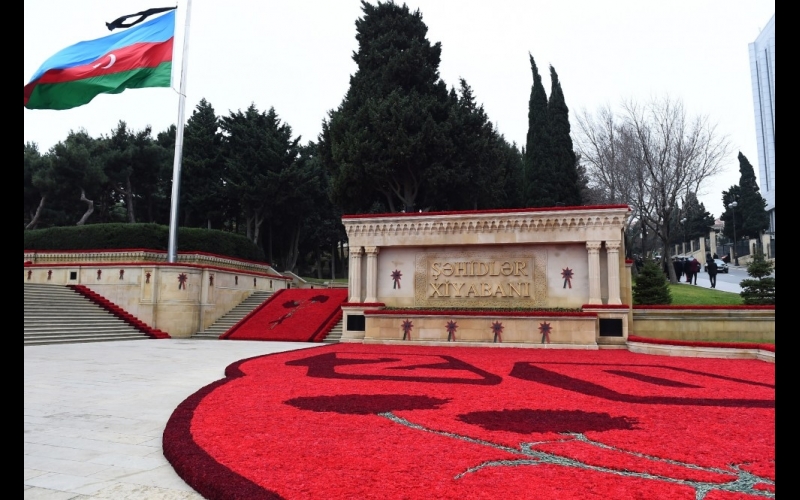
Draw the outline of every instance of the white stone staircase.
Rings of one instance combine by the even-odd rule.
[[[331,330],[323,340],[324,343],[336,343],[340,341],[342,335],[343,329],[343,323],[344,317],[336,323]]]
[[[253,292],[251,295],[220,318],[205,330],[194,334],[191,338],[198,339],[216,340],[225,333],[249,313],[271,297],[273,292],[268,291],[266,292]]]
[[[65,286],[28,283],[24,283],[24,346],[32,345],[149,339],[148,335],[115,316],[79,293]]]

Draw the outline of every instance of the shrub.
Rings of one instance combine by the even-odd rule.
[[[636,280],[633,290],[634,305],[660,305],[671,304],[672,300],[667,279],[657,263],[649,260],[646,260]]]
[[[66,226],[24,231],[24,250],[82,250],[145,249],[166,251],[168,247],[169,227],[150,223],[111,223],[79,226]],[[243,235],[223,231],[194,228],[178,228],[178,248],[180,252],[198,251],[262,262],[266,260],[263,251]]]
[[[748,305],[775,305],[775,278],[769,276],[774,268],[774,264],[766,260],[762,252],[757,251],[750,262],[747,267],[747,271],[751,279],[742,280],[740,284],[742,288],[740,295],[743,299],[744,303]]]

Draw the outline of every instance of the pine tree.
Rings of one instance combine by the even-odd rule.
[[[663,271],[660,269],[658,264],[649,259],[645,259],[644,264],[636,280],[633,290],[634,305],[660,305],[671,304],[672,300],[667,279]]]
[[[714,217],[706,210],[704,204],[699,202],[695,193],[689,193],[684,200],[682,211],[682,215],[686,220],[680,230],[685,232],[685,239],[688,241],[708,237],[715,223]],[[682,241],[684,234],[676,235],[680,236]]]
[[[563,204],[567,206],[581,206],[581,181],[577,168],[577,162],[570,133],[569,113],[558,76],[554,68],[550,65],[551,83],[551,92],[547,108],[548,128],[550,140],[549,154],[546,163],[551,178],[554,182],[549,186],[555,204]]]
[[[220,217],[224,207],[220,205],[223,189],[223,162],[221,158],[222,138],[220,131],[220,122],[212,105],[203,97],[196,107],[185,128],[183,159],[183,172],[181,182],[181,194],[184,225],[189,226],[211,227],[212,219]]]
[[[548,191],[549,186],[553,184],[546,166],[546,162],[549,155],[548,147],[550,143],[548,131],[547,96],[533,56],[529,54],[533,80],[529,102],[528,119],[528,129],[526,141],[523,170],[525,187],[524,204],[529,207],[551,206],[555,204]]]
[[[726,211],[722,214],[721,219],[725,224],[722,234],[732,239],[734,235],[734,224],[736,237],[740,239],[758,238],[769,226],[769,216],[766,210],[766,201],[760,194],[753,167],[745,156],[740,152],[738,156],[739,161],[740,179],[739,184],[731,187],[728,191],[722,191],[722,198]],[[733,210],[729,206],[732,201],[737,201],[737,205]]]
[[[775,277],[770,275],[775,267],[773,263],[765,259],[763,252],[757,251],[748,265],[747,268],[748,275],[752,278],[743,280],[740,284],[742,288],[740,295],[743,299],[745,304],[752,305],[775,305]]]
[[[330,151],[328,168],[332,171],[332,198],[337,205],[348,211],[364,212],[377,201],[385,202],[391,211],[414,210],[422,194],[426,170],[447,163],[449,151],[447,129],[451,103],[445,83],[440,79],[438,70],[441,56],[441,43],[431,44],[427,37],[428,30],[419,11],[411,12],[407,6],[389,2],[372,5],[362,1],[364,16],[356,21],[356,38],[360,47],[353,57],[358,69],[351,78],[348,92],[337,110],[331,112],[329,123],[323,125],[324,133],[319,140],[330,140],[330,145],[321,146]]]

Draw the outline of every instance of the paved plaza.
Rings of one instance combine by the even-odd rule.
[[[223,377],[225,367],[238,360],[269,353],[319,346],[305,343],[196,340],[175,340],[171,339],[34,346],[24,346],[24,499],[84,499],[97,498],[121,500],[148,499],[202,499],[199,495],[178,476],[162,454],[162,434],[168,419],[177,405],[200,388]]]

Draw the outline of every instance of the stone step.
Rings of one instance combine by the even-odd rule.
[[[148,340],[148,337],[134,337],[112,336],[106,337],[94,337],[83,339],[65,339],[57,338],[49,339],[27,340],[23,342],[25,346],[60,344],[68,344],[79,343],[98,342],[121,341]]]
[[[23,328],[24,346],[60,343],[69,343],[150,339],[147,335],[77,292],[63,286],[24,284],[24,317]]]
[[[77,323],[73,325],[64,325],[63,323],[58,325],[44,325],[34,326],[24,325],[21,329],[26,333],[32,333],[43,332],[47,333],[70,332],[103,332],[111,330],[119,330],[123,329],[134,332],[140,333],[138,329],[121,322],[119,324],[91,325],[85,325]]]
[[[211,325],[203,331],[194,334],[192,338],[205,339],[217,339],[235,325],[248,314],[271,297],[274,292],[254,292],[254,293],[230,310]]]
[[[119,324],[117,323],[128,324],[124,320],[108,313],[101,312],[96,314],[86,315],[48,315],[47,317],[37,316],[26,316],[24,319],[24,324],[43,324],[68,325],[71,323],[102,324]]]
[[[67,338],[72,339],[95,338],[118,337],[150,338],[148,336],[140,332],[133,332],[121,329],[119,330],[113,330],[101,333],[91,333],[69,332],[60,333],[48,332],[37,334],[24,333],[24,340],[37,340],[53,338]]]
[[[104,311],[106,310],[95,304],[88,302],[85,303],[81,302],[77,302],[73,304],[24,304],[24,310],[31,311],[82,311],[99,310]]]
[[[333,326],[331,330],[322,341],[324,343],[336,343],[340,341],[343,331],[343,317]]]

